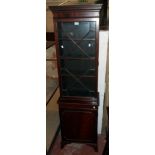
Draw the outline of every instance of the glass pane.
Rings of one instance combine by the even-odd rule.
[[[96,96],[96,70],[95,72],[96,67],[96,63],[95,59],[96,53],[96,25],[95,21],[83,21],[79,22],[58,22],[58,38],[59,42],[60,60],[60,70],[62,81],[61,85],[62,87],[62,95],[67,96]]]
[[[95,84],[96,78],[81,78],[67,77],[63,76],[62,79],[62,94],[65,96],[95,96],[96,88],[95,90],[96,82]]]
[[[84,40],[78,43],[77,42],[76,40],[75,42],[68,40],[60,40],[59,42],[60,56],[63,57],[80,57],[78,58],[83,57],[95,57],[95,41],[91,40]]]
[[[95,60],[61,60],[61,73],[62,75],[66,74],[64,75],[68,75],[72,76],[72,74],[77,75],[86,75],[95,76],[96,72],[95,74]]]
[[[95,34],[96,27],[95,22],[87,21],[89,22],[58,22],[58,27],[59,45],[60,55],[63,57],[95,57],[95,51],[96,45],[95,41],[96,33]]]
[[[93,22],[85,22],[81,21],[83,22],[58,22],[59,38],[71,38],[76,40],[77,39],[83,39],[81,38],[90,39],[95,39],[95,30],[96,24],[95,26],[95,21]]]

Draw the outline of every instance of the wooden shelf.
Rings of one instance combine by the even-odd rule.
[[[92,75],[78,75],[80,74],[77,75],[73,74],[78,78],[96,78],[96,76]],[[63,77],[73,77],[71,75],[63,74],[60,75]]]
[[[61,60],[83,60],[81,61],[86,60],[95,60],[97,58],[93,57],[89,57],[91,58],[85,57],[87,58],[81,57],[60,57]]]
[[[89,38],[91,39],[84,39],[80,40],[82,39],[77,39],[71,38],[75,41],[82,41],[80,42],[85,41],[95,41],[95,37],[94,39]],[[72,41],[68,38],[57,38],[62,41],[64,40],[67,40]]]

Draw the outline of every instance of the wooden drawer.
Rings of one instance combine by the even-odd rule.
[[[87,104],[72,103],[64,103],[66,102],[59,104],[59,108],[63,109],[67,109],[65,108],[73,110],[72,109],[89,110],[94,111],[98,110],[98,105],[94,103],[93,105],[93,103]]]
[[[94,111],[98,110],[99,100],[99,95],[98,93],[97,98],[91,98],[85,99],[87,98],[79,98],[81,99],[77,98],[68,98],[70,99],[63,98],[59,98],[58,103],[59,104],[59,108],[64,109],[62,108],[67,109],[65,108],[70,109],[77,109],[86,110],[90,110]]]

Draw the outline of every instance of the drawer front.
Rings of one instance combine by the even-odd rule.
[[[80,110],[76,110],[72,109],[73,110],[65,109],[60,109],[60,114],[61,126],[62,136],[63,140],[79,142],[87,142],[91,143],[96,142],[97,138],[97,111]]]
[[[61,102],[59,103],[59,107],[60,111],[62,109],[70,109],[68,110],[77,109],[84,110],[97,111],[98,109],[98,104],[94,102],[90,102],[86,103],[82,102],[81,103],[71,102],[72,103],[65,102]]]

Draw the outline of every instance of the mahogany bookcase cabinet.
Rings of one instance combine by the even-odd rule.
[[[91,145],[96,151],[98,150],[97,143],[97,131],[98,109],[99,102],[98,85],[98,60],[99,38],[99,17],[102,4],[80,4],[68,5],[67,4],[60,6],[49,6],[53,13],[54,21],[55,36],[57,56],[59,78],[60,92],[60,97],[58,101],[59,105],[59,109],[61,132],[62,139],[61,144],[61,149],[66,144],[74,142],[79,143],[85,143]]]

